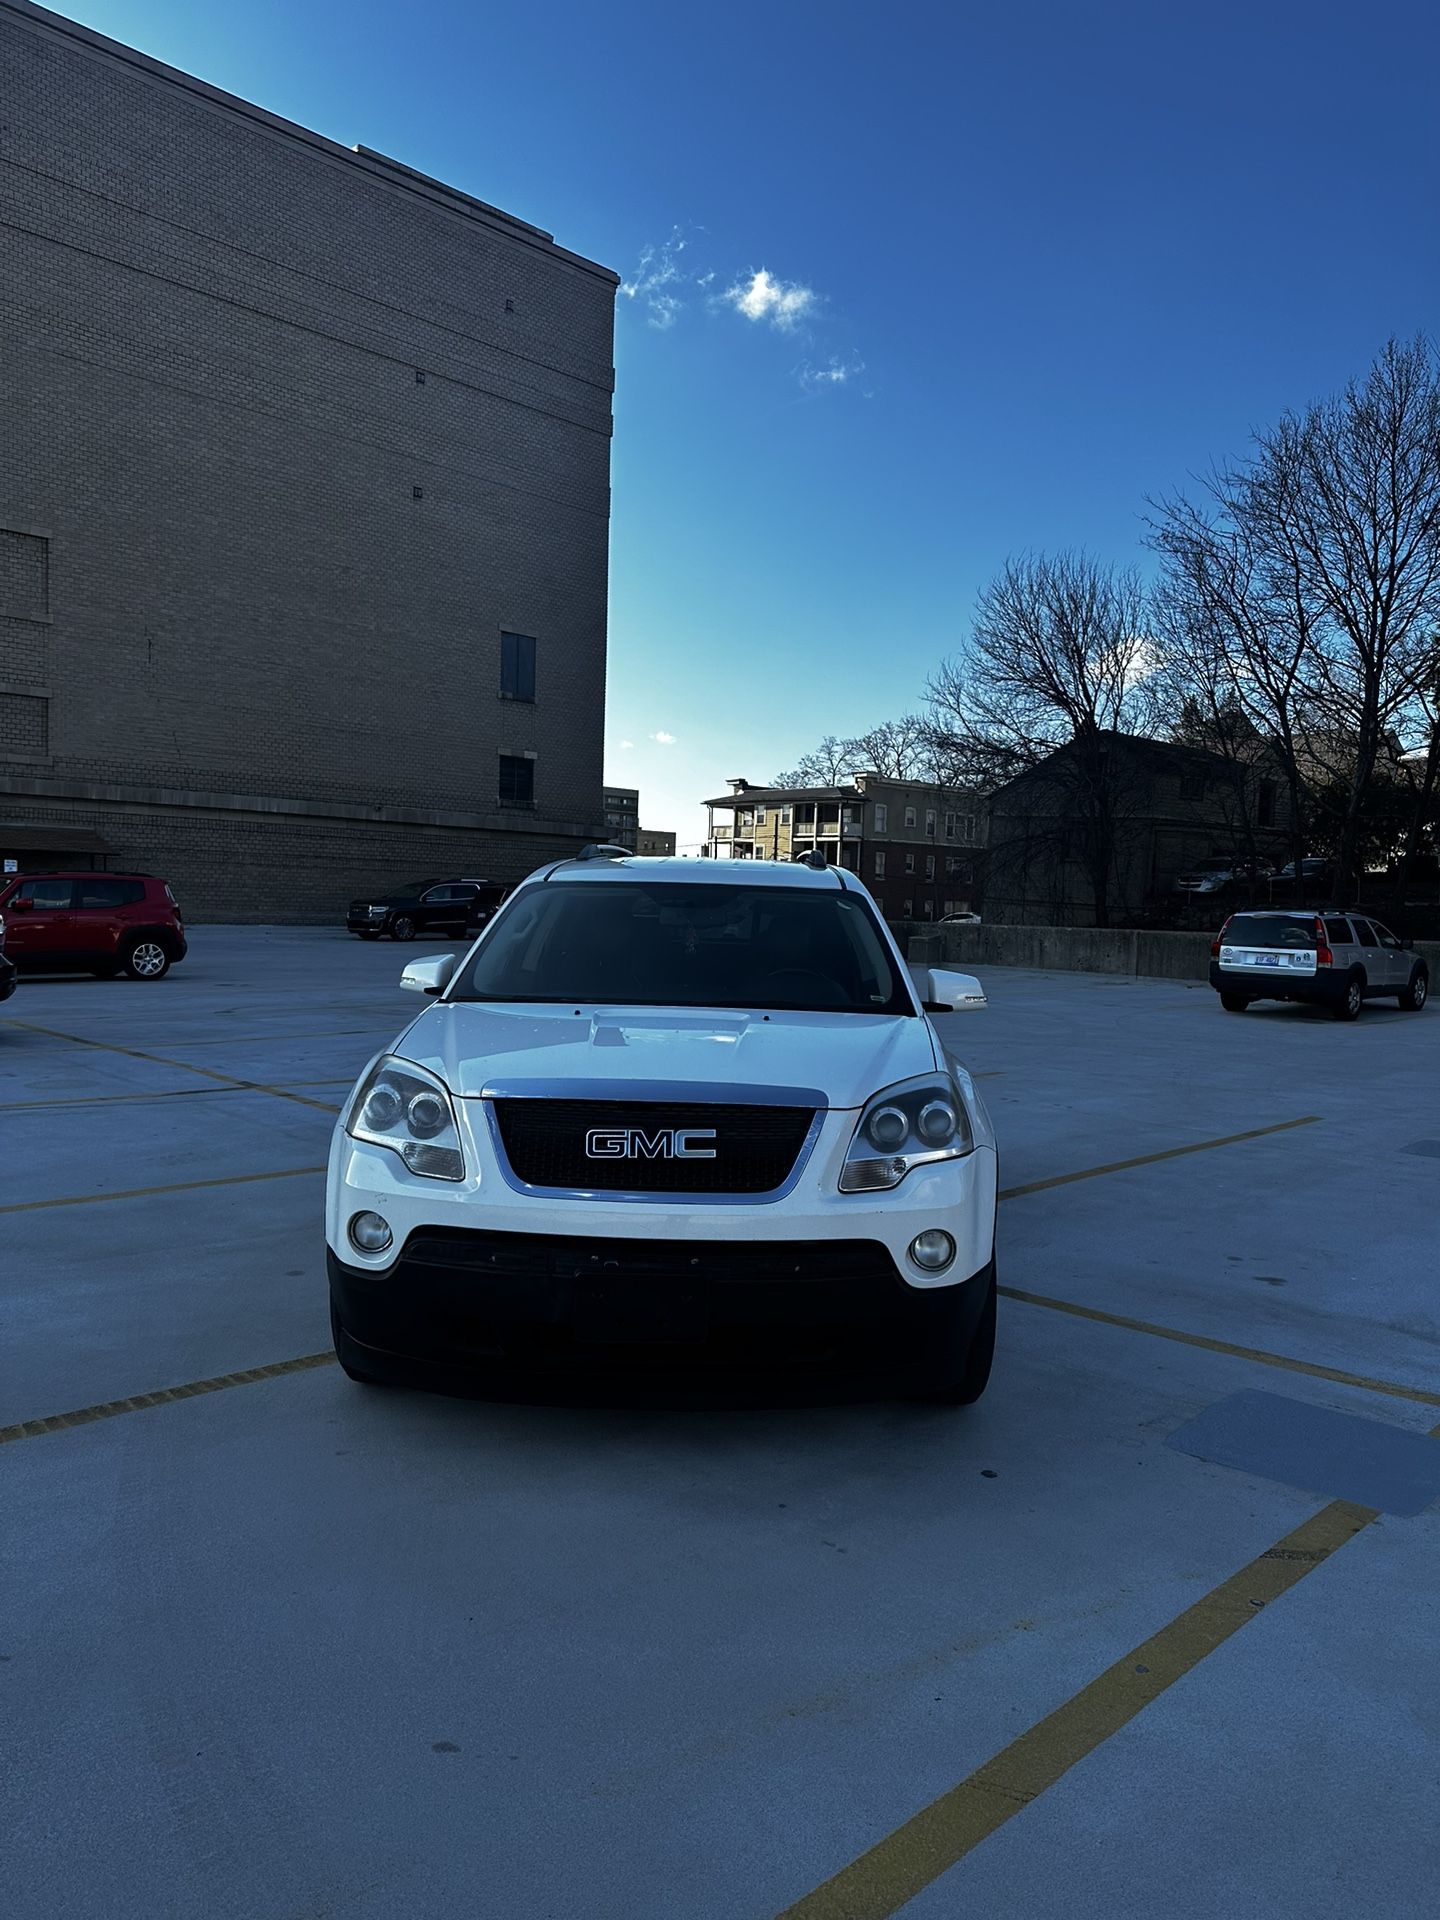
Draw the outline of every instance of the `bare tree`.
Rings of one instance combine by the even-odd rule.
[[[857,769],[874,771],[886,777],[901,780],[930,780],[934,772],[928,742],[926,722],[922,716],[910,712],[895,720],[885,721],[845,743],[854,752]]]
[[[773,784],[780,787],[834,786],[848,779],[862,765],[862,757],[857,757],[856,742],[827,735],[798,764],[792,771],[776,775]]]
[[[1220,648],[1218,677],[1274,743],[1290,780],[1297,863],[1307,806],[1330,814],[1342,883],[1353,888],[1359,877],[1362,823],[1387,739],[1436,667],[1435,629],[1440,618],[1440,367],[1429,344],[1389,342],[1362,381],[1257,435],[1250,460],[1211,475],[1203,509],[1182,499],[1160,504],[1154,537],[1168,560],[1171,584],[1190,594],[1202,630],[1212,632]]]
[[[1108,925],[1120,795],[1113,735],[1142,730],[1150,714],[1145,682],[1150,668],[1143,589],[1137,572],[1103,566],[1082,553],[1011,559],[980,596],[972,639],[966,653],[944,662],[929,685],[932,748],[962,783],[992,789],[1058,754],[1049,777],[1057,788],[1055,809],[1043,831],[1074,850],[1090,881],[1096,925]]]
[[[873,771],[890,778],[926,780],[934,777],[927,722],[922,716],[912,713],[877,724],[862,735],[841,739],[829,734],[803,758],[793,772],[777,776],[775,784],[787,786],[836,785],[860,771]]]
[[[1272,760],[1287,790],[1286,814],[1297,893],[1301,888],[1313,805],[1304,765],[1305,744],[1313,731],[1313,709],[1305,675],[1319,617],[1294,554],[1273,549],[1245,511],[1243,496],[1218,475],[1211,483],[1213,513],[1182,499],[1160,503],[1152,534],[1167,566],[1151,598],[1157,676],[1178,719],[1191,704],[1210,734],[1227,742],[1220,750],[1247,785],[1249,769],[1234,765],[1243,756],[1253,762],[1264,753]],[[1238,720],[1253,731],[1252,749],[1246,749]]]

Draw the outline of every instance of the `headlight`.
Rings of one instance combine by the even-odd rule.
[[[874,1097],[862,1113],[846,1156],[839,1183],[841,1192],[863,1192],[897,1187],[913,1167],[964,1157],[974,1149],[974,1136],[965,1103],[949,1076],[943,1074],[905,1083]]]
[[[416,1066],[385,1056],[374,1066],[357,1091],[345,1121],[345,1130],[351,1137],[394,1150],[413,1173],[427,1177],[456,1181],[464,1179],[465,1165],[450,1095],[440,1081]]]

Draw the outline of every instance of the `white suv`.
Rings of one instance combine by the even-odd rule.
[[[997,1166],[993,1128],[973,1084],[928,1015],[985,1004],[971,976],[931,971],[923,1004],[869,893],[848,871],[802,865],[624,858],[589,850],[524,882],[467,954],[411,963],[401,982],[435,1000],[362,1074],[334,1134],[328,1174],[327,1253],[336,1355],[351,1378],[447,1385],[541,1371],[681,1372],[722,1380],[861,1364],[871,1378],[883,1366],[910,1391],[960,1404],[977,1400],[988,1379],[994,1342]]]

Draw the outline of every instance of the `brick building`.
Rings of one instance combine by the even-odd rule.
[[[367,149],[337,145],[21,0],[0,0],[0,834],[6,855],[34,867],[74,858],[162,872],[197,918],[329,918],[350,895],[431,872],[478,871],[505,881],[601,832],[614,274],[558,247],[548,234]]]
[[[754,786],[744,779],[731,780],[731,794],[705,801],[708,813],[707,856],[718,858],[789,860],[817,850],[829,862],[859,874],[889,920],[935,919],[970,907],[978,852],[984,840],[984,802],[981,796],[933,784],[863,772],[836,786],[793,788]]]

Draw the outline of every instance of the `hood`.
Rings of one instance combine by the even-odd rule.
[[[834,1108],[860,1107],[876,1090],[930,1071],[937,1065],[927,1022],[921,1018],[889,1015],[638,1009],[489,1006],[459,1002],[429,1007],[395,1044],[395,1053],[433,1071],[461,1098],[509,1093],[571,1098],[668,1097],[684,1089],[687,1098],[743,1102],[749,1093],[787,1091],[810,1095]]]

